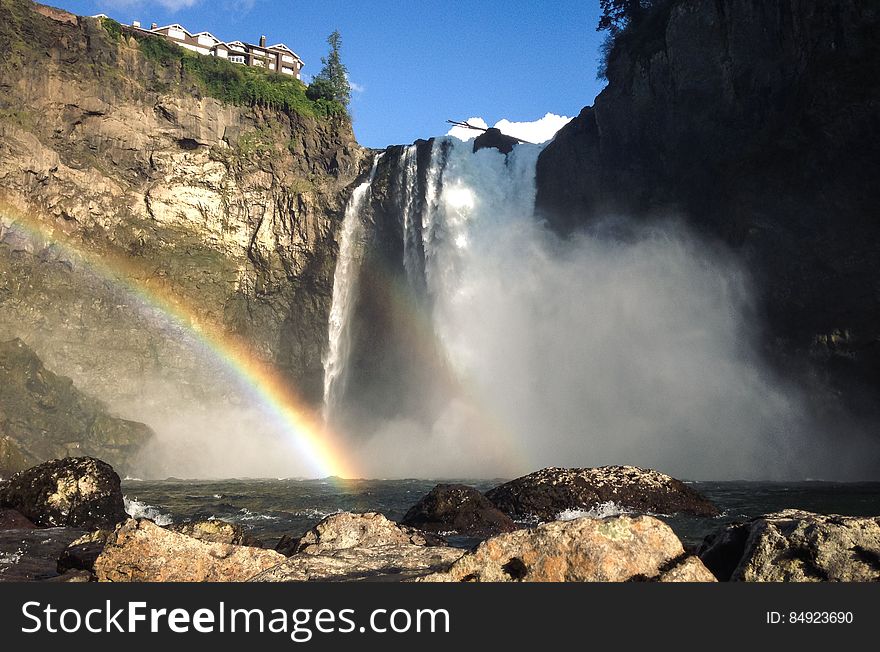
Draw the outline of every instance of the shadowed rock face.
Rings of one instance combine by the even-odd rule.
[[[441,533],[450,532],[474,536],[487,536],[513,530],[516,526],[510,517],[501,511],[476,489],[465,485],[441,484],[435,487],[415,505],[409,509],[402,520],[403,524],[424,530]]]
[[[880,295],[874,290],[880,270],[876,247],[880,232],[875,210],[880,201],[877,106],[880,101],[880,46],[875,36],[880,25],[880,13],[857,0],[824,3],[669,0],[651,18],[620,35],[607,63],[608,87],[543,150],[537,165],[537,211],[562,234],[592,226],[602,219],[622,215],[645,221],[672,215],[682,217],[704,235],[724,241],[745,260],[759,287],[759,309],[767,327],[764,345],[789,368],[808,366],[855,406],[875,414],[880,383]]]
[[[473,150],[475,152],[485,148],[494,148],[504,154],[509,154],[520,141],[516,138],[503,134],[499,128],[489,128],[474,139]]]
[[[262,547],[261,543],[247,532],[239,525],[219,520],[210,520],[186,523],[172,524],[165,528],[204,542],[257,547]]]
[[[147,425],[110,416],[103,404],[79,391],[70,379],[52,373],[23,341],[15,339],[0,343],[0,431],[4,436],[0,438],[0,476],[8,476],[43,461],[73,455],[90,455],[105,459],[121,469],[126,469],[128,462],[153,435]]]
[[[576,582],[580,581],[607,582],[656,580],[663,581],[716,581],[697,558],[686,558],[682,544],[669,527],[657,519],[645,516],[632,517],[622,516],[604,519],[586,518],[544,524],[533,530],[520,530],[491,538],[453,564],[447,571],[427,576],[421,581],[444,582],[480,581],[485,582]]]
[[[15,475],[0,487],[0,506],[15,509],[40,527],[74,527],[93,529],[112,527],[127,518],[124,507],[119,477],[109,464],[93,458],[65,458],[44,463]]]
[[[880,517],[851,517],[818,514],[796,510],[786,510],[725,528],[705,540],[698,553],[702,561],[723,581],[779,582],[854,581],[880,581]]]
[[[561,512],[568,510],[592,510],[605,503],[612,502],[618,509],[659,514],[687,513],[704,516],[718,515],[718,509],[703,496],[680,481],[657,471],[628,466],[607,466],[584,469],[547,468],[506,483],[487,492],[486,497],[500,509],[516,519],[555,520]]]

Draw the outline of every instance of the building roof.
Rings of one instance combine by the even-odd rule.
[[[182,31],[188,35],[193,37],[193,34],[189,32],[186,28],[179,24],[172,24],[152,29],[149,31],[156,32],[162,31],[168,29],[174,29]]]
[[[283,43],[279,43],[268,47],[268,49],[273,50],[281,50],[286,52],[292,55],[301,62],[302,60],[298,55]]]

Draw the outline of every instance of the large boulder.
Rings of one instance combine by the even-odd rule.
[[[745,523],[731,525],[708,537],[697,552],[702,560],[720,580],[760,582],[880,581],[880,517],[851,517],[835,515],[824,515],[798,510],[786,510],[753,519]]]
[[[18,473],[0,487],[0,506],[15,509],[39,526],[48,527],[66,526],[87,529],[96,529],[112,527],[126,518],[119,477],[110,465],[98,459],[85,457],[53,460]]]
[[[117,527],[107,540],[102,551],[94,563],[94,572],[98,581],[113,582],[231,582],[244,581],[284,561],[285,557],[277,552],[253,547],[200,541],[191,537],[161,527],[146,519],[131,519]]]
[[[415,578],[446,569],[465,553],[462,549],[440,546],[423,546],[403,543],[366,547],[352,547],[335,550],[327,550],[318,554],[301,553],[288,558],[282,563],[254,577],[251,581],[269,582],[318,581],[398,581]]]
[[[532,530],[520,530],[490,538],[457,561],[447,570],[427,576],[422,581],[443,582],[609,582],[654,580],[667,581],[714,581],[698,560],[688,558],[679,539],[664,522],[649,516],[618,516],[602,519],[585,517],[568,521],[557,521],[541,525]],[[680,568],[677,574],[670,571]]]
[[[703,496],[679,480],[654,470],[628,466],[603,466],[605,467],[574,469],[549,467],[501,485],[486,493],[486,497],[500,509],[516,519],[547,521],[554,520],[564,511],[591,511],[609,502],[621,510],[660,514],[686,513],[703,516],[713,516],[719,513],[717,508]]]
[[[438,484],[415,505],[408,510],[401,522],[405,525],[428,531],[440,533],[454,532],[459,534],[482,537],[514,530],[516,526],[512,519],[492,504],[483,494],[473,487],[459,484]]]
[[[381,514],[370,512],[362,514],[341,513],[328,516],[297,540],[291,539],[282,542],[284,548],[291,556],[283,563],[255,577],[254,581],[277,582],[300,581],[347,581],[380,579],[384,581],[409,579],[447,568],[454,561],[464,554],[462,550],[446,546],[443,540],[428,533],[394,523]]]
[[[442,543],[438,538],[417,530],[394,523],[381,514],[373,512],[360,514],[345,512],[328,516],[307,532],[292,547],[292,553],[318,554],[350,548],[371,548],[390,545],[413,545],[417,546],[436,545]]]
[[[474,139],[473,148],[473,152],[477,152],[481,149],[490,148],[494,148],[504,154],[509,154],[520,141],[516,138],[505,134],[498,128],[492,127],[487,129],[481,134]]]
[[[262,547],[261,543],[239,525],[220,520],[210,519],[211,520],[197,521],[169,525],[165,528],[204,542],[256,547]]]

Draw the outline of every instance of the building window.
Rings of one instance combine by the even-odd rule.
[[[234,63],[238,63],[243,64],[245,63],[245,58],[244,56],[236,55],[229,55],[228,60]]]

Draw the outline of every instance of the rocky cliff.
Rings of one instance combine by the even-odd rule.
[[[768,351],[789,367],[811,370],[814,378],[863,407],[873,405],[880,394],[880,259],[877,255],[880,160],[880,47],[876,38],[880,24],[880,7],[865,0],[838,0],[820,3],[797,0],[672,0],[655,2],[651,14],[619,35],[607,61],[607,88],[544,151],[538,163],[538,208],[553,227],[566,234],[610,215],[627,215],[643,221],[671,216],[683,217],[705,235],[725,241],[740,254],[756,278]]]
[[[58,376],[46,368],[34,352],[19,339],[0,343],[0,477],[7,477],[45,460],[64,457],[99,456],[110,461],[124,472],[131,467],[129,462],[152,435],[150,429],[143,424],[112,417],[102,403],[80,392],[68,378]]]
[[[211,97],[214,87],[192,73],[185,60],[109,21],[79,17],[22,0],[1,0],[3,18],[0,29],[0,109],[0,339],[22,337],[53,368],[114,405],[147,405],[152,386],[174,386],[174,392],[199,396],[224,393],[210,357],[182,336],[208,324],[239,337],[263,360],[275,365],[312,400],[320,397],[327,322],[337,248],[336,235],[350,184],[362,173],[363,151],[355,142],[348,117],[308,104],[278,108],[251,102],[232,103]],[[182,318],[168,321],[150,298],[158,292],[172,300]],[[72,250],[57,241],[74,242]]]

